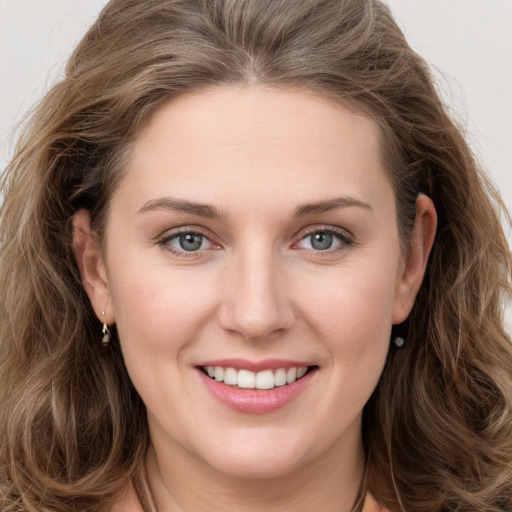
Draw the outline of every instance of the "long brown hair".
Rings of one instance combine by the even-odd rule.
[[[502,511],[512,509],[512,349],[503,327],[502,301],[510,286],[511,258],[499,219],[500,200],[477,166],[465,140],[444,109],[424,61],[409,47],[386,6],[378,0],[112,0],[80,43],[68,63],[65,78],[51,90],[33,114],[1,183],[5,198],[0,217],[0,501],[2,511],[97,510],[107,505],[143,463],[148,440],[145,410],[126,373],[118,341],[108,351],[102,350],[100,328],[82,286],[71,246],[73,214],[82,207],[90,210],[95,231],[102,237],[111,194],[120,181],[132,141],[152,112],[174,95],[229,83],[257,83],[275,87],[302,87],[332,98],[367,114],[379,123],[383,136],[383,155],[395,190],[398,222],[404,248],[413,223],[417,193],[422,192],[434,199],[440,223],[424,282],[409,319],[398,328],[407,341],[403,349],[391,348],[382,378],[364,412],[364,437],[368,458],[367,489],[390,510],[413,512],[469,510]]]

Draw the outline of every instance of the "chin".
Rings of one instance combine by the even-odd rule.
[[[285,477],[295,472],[304,465],[298,460],[296,455],[292,458],[276,456],[272,457],[264,456],[256,454],[252,456],[244,453],[243,457],[225,457],[221,460],[210,461],[210,464],[216,471],[228,477],[249,480],[259,480]]]
[[[307,443],[295,440],[289,435],[284,441],[280,435],[274,440],[269,439],[269,432],[259,432],[258,436],[264,436],[258,440],[256,435],[244,436],[245,440],[239,439],[235,442],[218,442],[215,447],[210,447],[201,454],[197,453],[212,469],[226,476],[245,479],[263,479],[284,477],[297,471],[321,454],[309,453],[304,449]]]

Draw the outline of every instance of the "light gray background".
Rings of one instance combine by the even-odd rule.
[[[467,135],[485,168],[502,192],[506,205],[512,209],[512,0],[387,0],[413,47],[431,63],[435,70],[439,87],[454,116],[466,127]],[[0,0],[0,172],[5,168],[15,141],[15,129],[24,114],[60,76],[69,53],[107,0]],[[512,328],[512,307],[509,306],[507,318]],[[506,226],[510,241],[512,237],[510,226]]]

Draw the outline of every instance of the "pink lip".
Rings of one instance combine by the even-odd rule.
[[[301,394],[309,384],[316,374],[316,368],[309,372],[302,378],[292,383],[281,386],[268,390],[243,389],[232,386],[216,381],[208,376],[198,369],[198,373],[202,381],[211,394],[223,404],[236,411],[244,413],[263,414],[272,412],[284,407],[291,402]],[[216,364],[210,366],[224,366],[217,361]],[[268,365],[264,367],[268,370]],[[279,366],[276,368],[281,368],[284,366]],[[230,365],[225,367],[234,367]]]
[[[197,365],[199,367],[211,366],[215,367],[232,368],[239,370],[244,369],[255,372],[258,372],[266,370],[275,370],[280,368],[301,367],[306,367],[313,366],[312,364],[301,361],[284,360],[280,359],[269,359],[255,362],[240,358],[233,358],[231,359],[213,360],[202,362]]]

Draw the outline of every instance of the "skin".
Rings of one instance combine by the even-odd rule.
[[[103,249],[92,235],[87,211],[75,215],[75,248],[86,289],[100,321],[115,322],[129,374],[147,407],[151,442],[147,463],[149,479],[160,512],[179,510],[207,510],[214,495],[218,510],[351,510],[365,469],[360,427],[363,407],[377,384],[388,353],[392,323],[401,323],[409,314],[422,279],[435,232],[436,216],[431,200],[424,196],[418,197],[416,222],[408,251],[404,254],[399,241],[393,190],[381,158],[379,127],[374,121],[312,93],[254,87],[219,87],[175,98],[155,113],[134,144],[125,178],[113,195]],[[231,410],[209,394],[195,367],[202,361],[235,357],[258,361],[274,357],[302,361],[319,367],[302,393],[285,407],[267,414],[249,414]],[[203,234],[201,250],[185,252],[180,246],[177,228]],[[205,211],[170,208],[169,199],[209,205],[219,216],[204,216]],[[312,244],[311,233],[332,234],[332,246],[318,251]],[[324,208],[303,208],[314,203]]]

